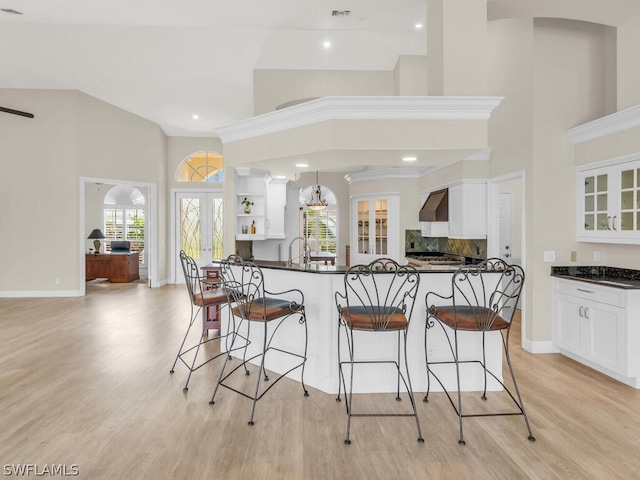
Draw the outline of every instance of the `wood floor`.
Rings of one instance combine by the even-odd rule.
[[[187,372],[183,366],[168,374],[186,325],[189,309],[185,286],[148,289],[144,284],[88,284],[86,298],[0,299],[0,463],[6,476],[7,465],[77,465],[80,479],[493,479],[640,479],[640,392],[556,354],[533,355],[523,351],[513,341],[513,359],[536,441],[528,441],[522,416],[469,419],[465,424],[466,447],[457,444],[457,419],[443,394],[432,394],[429,404],[418,402],[419,414],[425,442],[419,445],[413,418],[368,418],[352,420],[352,445],[344,446],[346,423],[344,404],[335,402],[335,397],[312,389],[307,399],[296,382],[285,378],[258,403],[255,426],[247,426],[251,402],[225,389],[219,392],[215,406],[208,405],[218,365],[210,364],[193,375],[188,393],[182,391]],[[366,395],[362,403],[396,402],[391,395]]]

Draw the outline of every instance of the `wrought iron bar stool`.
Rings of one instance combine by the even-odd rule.
[[[309,395],[304,382],[304,372],[307,356],[308,335],[303,293],[298,289],[275,292],[266,289],[262,270],[253,262],[245,261],[238,256],[232,255],[221,262],[220,271],[223,287],[227,293],[227,300],[232,317],[240,319],[240,324],[247,324],[246,337],[250,338],[251,323],[262,325],[256,336],[262,335],[262,348],[247,355],[248,342],[235,346],[236,339],[245,337],[238,335],[231,340],[231,350],[244,349],[243,357],[238,365],[226,371],[228,365],[233,357],[227,356],[221,369],[210,403],[214,404],[219,387],[224,387],[252,401],[252,408],[248,424],[253,426],[256,403],[284,377],[300,367],[302,388],[305,398]],[[231,377],[242,367],[246,376],[251,374],[248,366],[254,361],[259,364],[256,381],[252,391],[242,390],[241,382],[232,383]],[[305,339],[299,351],[285,350],[278,341],[279,338],[286,338],[295,327],[301,328]],[[276,358],[285,366],[286,371],[270,381],[267,366],[267,359]],[[264,382],[270,382],[267,387],[260,385]]]
[[[339,378],[337,402],[341,402],[341,392],[344,387],[347,418],[347,430],[345,444],[350,444],[350,430],[352,417],[375,417],[380,416],[403,417],[415,417],[418,434],[418,442],[424,442],[422,436],[409,374],[407,359],[407,333],[419,284],[420,276],[413,266],[402,266],[393,260],[385,258],[376,260],[367,265],[355,265],[344,274],[344,292],[335,292],[335,298],[338,315],[338,370]],[[392,364],[397,372],[396,400],[400,401],[400,382],[402,382],[410,400],[412,413],[392,413],[388,411],[373,413],[353,413],[353,388],[354,368],[355,364]],[[391,336],[395,333],[397,340],[397,355],[396,359],[372,360],[355,359],[355,337],[360,341],[365,341],[364,336],[387,334]],[[347,345],[349,360],[341,360],[342,351],[341,340],[343,334]],[[404,351],[404,368],[406,372],[406,379],[401,370],[401,351]],[[349,369],[349,381],[345,377],[345,369]]]
[[[202,326],[206,325],[208,308],[215,307],[219,309],[227,303],[227,292],[222,288],[203,288],[203,279],[199,273],[199,268],[193,258],[189,257],[184,251],[180,251],[180,258],[190,302],[191,312],[188,327],[170,371],[173,375],[178,360],[188,368],[189,372],[183,391],[188,391],[188,386],[192,373],[213,360],[225,354],[222,349],[204,360],[198,360],[200,349],[204,344],[224,338],[228,341],[236,330],[229,325],[228,332],[224,335],[220,335],[210,338],[200,334],[196,345],[186,343],[193,326],[198,323],[198,318],[202,318]],[[199,334],[201,329],[197,329]]]
[[[460,267],[452,276],[451,295],[443,296],[433,292],[428,292],[425,298],[427,313],[425,333],[425,356],[427,371],[427,391],[423,402],[428,402],[431,375],[433,376],[443,389],[459,419],[459,444],[464,445],[463,418],[511,415],[523,415],[530,441],[535,441],[516,380],[509,352],[509,338],[514,315],[517,309],[525,278],[524,272],[519,265],[510,265],[498,258],[491,258],[477,265]],[[465,364],[478,364],[482,367],[484,386],[481,397],[483,401],[487,401],[487,385],[488,375],[494,378],[502,387],[516,406],[516,411],[493,411],[481,413],[465,413],[463,409],[460,374],[460,367]],[[514,393],[505,385],[498,375],[487,368],[485,343],[487,334],[499,332],[513,386]],[[447,339],[453,359],[449,361],[430,361],[428,357],[427,339],[429,330],[434,327],[436,323],[440,325]],[[456,402],[433,370],[434,365],[446,365],[455,364],[457,387],[457,397]],[[482,358],[475,359],[460,348],[459,341],[460,332],[475,332],[481,335]]]

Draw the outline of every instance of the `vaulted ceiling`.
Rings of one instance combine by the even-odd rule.
[[[426,55],[426,31],[414,28],[416,23],[426,24],[427,0],[344,0],[336,5],[317,0],[190,0],[179,2],[172,0],[113,0],[106,2],[91,0],[0,0],[0,9],[21,12],[17,15],[0,10],[0,88],[76,89],[159,124],[168,136],[215,136],[215,130],[253,115],[253,70],[260,69],[392,70],[399,55]],[[534,16],[563,17],[619,25],[640,12],[640,0],[488,0],[489,19],[507,17],[523,13]],[[336,9],[350,11],[349,15],[331,15]],[[331,41],[331,49],[323,48],[323,41]]]

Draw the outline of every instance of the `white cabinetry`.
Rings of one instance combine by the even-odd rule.
[[[267,186],[267,200],[266,223],[266,234],[269,239],[285,239],[285,222],[286,200],[286,181],[282,181],[277,179],[272,179]]]
[[[387,194],[379,196],[372,196],[352,197],[351,217],[352,221],[351,230],[352,243],[351,254],[351,264],[366,263],[380,257],[388,257],[399,261],[399,238],[400,234],[399,227],[399,194]]]
[[[639,331],[638,323],[632,314],[640,304],[640,291],[609,287],[583,282],[554,278],[553,303],[553,341],[562,353],[593,368],[636,388],[640,388],[640,358],[636,346]]]
[[[486,183],[469,183],[466,182],[449,187],[449,238],[468,239],[479,239],[486,238],[487,234],[487,190]]]
[[[237,169],[236,180],[236,240],[261,240],[273,238],[284,238],[286,193],[286,182],[281,182],[271,179],[270,175],[263,171],[252,169]],[[250,208],[250,212],[245,212],[242,202],[244,198],[253,203]],[[255,225],[255,233],[252,233],[252,225]]]
[[[582,169],[578,172],[577,179],[577,240],[587,242],[626,243],[640,243],[640,161],[636,160],[597,168]]]

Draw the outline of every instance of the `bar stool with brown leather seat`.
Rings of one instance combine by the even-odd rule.
[[[235,324],[247,328],[230,340],[231,350],[244,349],[243,359],[238,364],[226,373],[227,366],[233,358],[227,356],[220,372],[210,403],[213,405],[220,385],[253,401],[248,425],[253,425],[256,403],[282,379],[297,368],[301,368],[301,381],[304,397],[309,395],[304,383],[304,372],[307,356],[308,335],[303,293],[298,289],[291,289],[279,292],[270,291],[265,288],[264,275],[259,266],[232,254],[220,263],[220,273],[223,287],[227,293],[227,301],[232,317],[240,319]],[[239,348],[235,343],[237,339],[251,338],[251,324],[257,324],[262,326],[254,335],[256,346],[261,340],[262,346],[247,354],[248,343],[242,343]],[[250,386],[238,378],[232,378],[239,369],[243,368],[245,375],[249,375],[252,364],[257,367],[255,386]],[[270,360],[274,362],[282,373],[268,373]],[[288,349],[293,347],[292,338],[301,340],[300,349],[295,351]],[[263,382],[269,382],[268,387],[263,386]]]
[[[423,402],[428,402],[431,375],[441,385],[459,419],[459,444],[464,445],[463,418],[514,415],[523,415],[530,441],[535,441],[516,380],[509,350],[509,336],[515,313],[517,309],[525,278],[524,272],[519,265],[510,265],[498,258],[491,258],[477,265],[460,267],[452,276],[450,295],[444,296],[430,291],[426,295],[427,318],[425,332],[425,356],[427,371],[427,391]],[[487,383],[489,375],[498,382],[516,407],[515,411],[507,409],[480,409],[469,414],[463,411],[460,367],[467,364],[477,364],[482,368],[484,387],[481,397],[482,401],[487,401]],[[499,332],[501,340],[513,387],[514,393],[503,383],[501,371],[496,374],[487,368],[486,355],[486,336]],[[427,339],[429,330],[434,327],[436,323],[440,325],[446,337],[453,359],[449,361],[431,361],[428,357]],[[457,387],[457,401],[454,400],[439,377],[434,372],[434,366],[455,364]],[[477,359],[459,346],[460,334],[467,335],[473,331],[481,336],[481,358]]]
[[[188,386],[192,373],[208,363],[224,354],[224,349],[219,349],[212,355],[203,360],[199,358],[200,349],[205,344],[225,338],[230,338],[228,333],[236,330],[229,327],[226,335],[219,334],[212,338],[206,336],[207,313],[209,308],[215,308],[219,311],[221,307],[227,304],[227,292],[222,288],[207,288],[203,286],[204,279],[200,276],[199,269],[194,259],[188,256],[184,251],[180,251],[180,258],[190,302],[191,311],[189,324],[171,369],[169,373],[173,373],[177,363],[179,360],[188,368],[189,372],[183,391],[188,391]],[[202,319],[203,330],[198,328],[199,337],[196,344],[187,343],[192,327],[197,324],[198,317]]]
[[[415,417],[419,442],[423,442],[409,372],[407,358],[407,333],[419,284],[420,275],[414,267],[406,265],[402,266],[392,259],[385,258],[374,261],[367,265],[355,265],[344,274],[344,293],[336,292],[335,297],[338,314],[338,393],[336,401],[341,402],[341,391],[344,387],[347,418],[347,430],[345,444],[350,444],[350,429],[352,417]],[[403,383],[411,404],[411,413],[394,413],[390,407],[381,412],[365,413],[363,409],[354,414],[353,403],[354,366],[358,364],[376,365],[376,369],[366,373],[383,373],[378,366],[382,364],[393,364],[393,373],[397,375],[396,400],[400,401],[400,381]],[[381,337],[385,334],[397,340],[388,344],[391,350],[395,348],[396,357],[392,359],[355,358],[355,341],[366,342],[372,334]],[[345,362],[341,360],[342,351],[341,340],[342,335],[346,338],[346,346],[349,358]],[[404,366],[406,378],[401,369],[401,351],[404,352]],[[345,368],[349,374],[349,382],[345,378]]]

